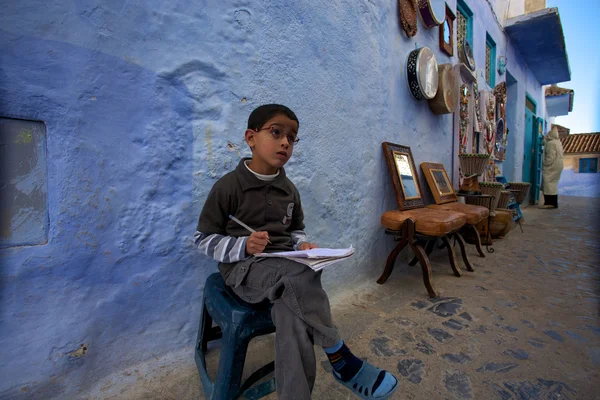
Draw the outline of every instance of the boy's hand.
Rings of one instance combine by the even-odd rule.
[[[252,255],[263,252],[267,244],[268,238],[268,232],[264,231],[260,231],[262,232],[257,232],[251,233],[246,242],[246,253]]]
[[[298,248],[300,250],[308,250],[316,248],[318,248],[318,246],[312,243],[307,242],[302,242]]]

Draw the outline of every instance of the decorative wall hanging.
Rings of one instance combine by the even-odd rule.
[[[496,166],[494,160],[490,159],[488,162],[488,167],[486,173],[486,177],[484,180],[488,182],[495,182],[495,172]]]
[[[434,114],[438,115],[456,112],[455,111],[459,101],[459,77],[451,63],[438,65],[438,89],[434,98],[428,101],[430,108]]]
[[[501,81],[494,89],[494,95],[496,99],[496,104],[497,108],[496,112],[497,114],[497,118],[502,118],[500,119],[506,120],[505,110],[506,104],[507,94],[506,83]]]
[[[498,59],[498,74],[502,76],[506,70],[507,60],[505,56],[500,56]]]
[[[460,59],[471,71],[475,71],[476,67],[475,62],[473,55],[471,46],[467,39],[465,38],[462,43],[459,44],[459,48],[458,50]]]
[[[418,0],[418,5],[420,13],[421,18],[424,25],[428,29],[442,24],[445,18],[445,0]]]
[[[462,84],[460,88],[460,110],[459,117],[460,115],[459,138],[459,154],[467,153],[467,133],[469,121],[469,112],[468,108],[469,102],[469,90],[467,84]]]
[[[474,127],[474,131],[479,132],[481,132],[483,128],[482,121],[481,109],[480,100],[480,93],[478,89],[478,85],[476,79],[473,83],[474,98],[475,120]]]
[[[488,94],[486,113],[486,133],[485,137],[486,147],[487,153],[491,156],[493,153],[495,141],[495,97]]]
[[[416,4],[415,0],[398,0],[398,7],[399,17],[400,23],[404,31],[409,38],[415,36],[417,32],[417,11]]]
[[[500,161],[504,161],[505,157],[505,152],[506,148],[505,143],[505,125],[504,120],[501,118],[497,120],[496,125],[495,149],[495,158]]]
[[[498,164],[494,164],[494,176],[502,175],[502,174],[498,166]]]
[[[449,56],[453,56],[454,38],[454,25],[455,15],[447,5],[445,6],[446,10],[445,19],[443,24],[439,26],[439,44],[440,48],[443,52]]]
[[[480,144],[481,132],[478,132],[474,130],[472,133],[472,152],[475,153],[479,153],[480,151]]]
[[[485,138],[486,148],[488,154],[491,155],[493,154],[495,139],[495,124],[492,122],[487,121],[489,122],[486,122]]]
[[[505,159],[505,152],[507,144],[506,125],[506,109],[507,91],[505,82],[502,82],[495,86],[494,93],[496,104],[496,118],[498,118],[497,122],[495,146],[496,148],[496,159],[502,161]]]
[[[409,87],[411,95],[417,100],[428,100],[434,98],[438,89],[438,66],[434,53],[427,47],[423,47],[410,52],[407,59],[406,72]]]

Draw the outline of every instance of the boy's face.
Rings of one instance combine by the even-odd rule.
[[[295,140],[297,136],[298,127],[298,123],[284,115],[277,115],[266,122],[258,131],[248,129],[245,133],[245,138],[253,153],[253,162],[257,162],[261,166],[273,172],[277,169],[284,166],[290,158],[292,154]]]

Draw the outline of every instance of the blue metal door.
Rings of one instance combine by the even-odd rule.
[[[534,119],[535,117],[532,111],[526,108],[525,113],[525,120],[524,143],[524,154],[522,172],[522,182],[531,182],[532,162],[534,150],[533,143],[533,137]]]

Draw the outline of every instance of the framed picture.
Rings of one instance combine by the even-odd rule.
[[[435,200],[436,204],[440,204],[457,201],[457,197],[443,165],[438,163],[421,163],[421,167],[431,192]]]
[[[451,9],[446,5],[446,12],[445,19],[443,24],[439,25],[439,46],[442,51],[449,56],[453,57],[454,37],[454,25],[455,15]]]
[[[409,147],[387,142],[383,142],[382,146],[394,187],[399,209],[404,210],[423,207],[424,203],[417,173],[411,151]]]

